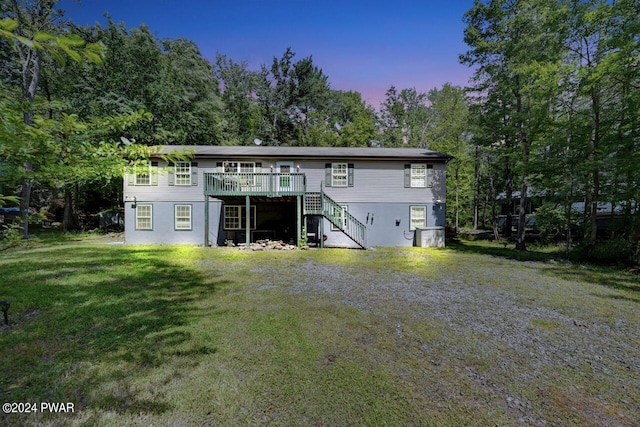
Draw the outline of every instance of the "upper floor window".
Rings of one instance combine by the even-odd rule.
[[[256,162],[246,162],[226,161],[218,164],[220,172],[231,173],[256,173]]]
[[[332,177],[331,181],[333,186],[338,187],[347,187],[347,163],[333,163],[332,166]]]
[[[420,188],[432,187],[433,164],[407,164],[404,166],[405,174],[405,187]]]
[[[138,185],[142,186],[149,185],[157,185],[157,176],[158,162],[152,161],[145,165],[137,166],[134,171],[135,172],[129,174],[129,185]]]
[[[177,162],[175,165],[175,185],[191,185],[191,166],[190,162]]]
[[[350,187],[354,186],[354,164],[346,163],[327,163],[325,166],[325,186],[330,187]]]
[[[179,161],[174,163],[169,163],[168,185],[184,186],[197,185],[198,166],[198,162]]]

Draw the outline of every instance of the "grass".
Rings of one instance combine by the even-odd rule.
[[[332,250],[248,253],[231,249],[208,250],[186,246],[126,246],[105,244],[101,239],[79,235],[71,239],[51,238],[0,253],[0,299],[11,299],[10,328],[0,329],[0,402],[74,402],[73,414],[1,414],[0,425],[516,425],[528,422],[524,412],[550,424],[635,424],[640,410],[640,381],[636,367],[598,373],[586,362],[567,369],[549,365],[525,382],[532,363],[504,341],[465,325],[455,328],[443,321],[420,313],[420,307],[388,299],[372,310],[360,310],[331,295],[289,292],[292,285],[310,279],[295,269],[306,263],[347,270],[357,283],[363,273],[388,277],[403,273],[421,278],[427,286],[449,286],[443,277],[453,277],[465,286],[484,286],[499,292],[515,293],[523,305],[538,305],[612,328],[620,322],[638,326],[640,286],[635,275],[619,271],[559,263],[544,253],[524,262],[512,260],[509,252],[463,243],[447,249],[380,249],[372,251]],[[555,319],[533,318],[526,326],[550,340],[562,340],[567,331],[579,335],[583,330]],[[538,279],[535,287],[511,279],[522,272]],[[621,344],[636,352],[640,345],[634,334]],[[532,406],[518,407],[519,400]]]

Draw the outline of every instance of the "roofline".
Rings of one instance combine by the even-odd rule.
[[[217,146],[195,145],[162,145],[156,154],[167,154],[174,151],[183,150],[193,150],[197,158],[216,158],[223,157],[246,158],[257,158],[321,159],[350,158],[377,160],[399,160],[403,159],[410,160],[422,159],[437,160],[447,162],[454,157],[444,153],[418,148],[376,148],[354,147],[299,147],[267,146],[263,147],[255,146]]]

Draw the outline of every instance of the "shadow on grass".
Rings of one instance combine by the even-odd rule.
[[[612,289],[629,293],[631,295],[607,295],[606,297],[614,299],[627,300],[639,303],[638,295],[640,295],[640,279],[637,274],[617,270],[611,267],[602,267],[587,265],[573,265],[562,268],[553,268],[545,270],[546,273],[568,280],[582,282],[588,282]],[[596,295],[597,296],[604,296],[606,295]]]
[[[640,291],[640,276],[611,267],[593,265],[589,264],[564,264],[552,263],[556,261],[562,261],[564,253],[560,250],[552,251],[538,251],[534,249],[529,251],[519,251],[511,247],[500,247],[498,243],[478,241],[462,241],[448,243],[446,248],[461,253],[468,253],[488,255],[518,261],[536,261],[545,263],[545,268],[538,269],[542,273],[572,281],[592,283],[620,291],[631,292],[632,295],[622,296],[608,295],[609,298],[628,300],[639,304],[640,300],[636,296]]]
[[[541,261],[541,262],[559,259],[561,256],[561,252],[544,252],[536,250],[519,251],[513,248],[513,244],[501,245],[499,243],[484,241],[470,241],[458,240],[460,241],[447,242],[447,248],[460,253],[470,253],[487,255],[520,261]]]
[[[59,246],[14,252],[0,260],[0,299],[11,299],[11,328],[0,329],[0,365],[4,366],[0,382],[0,399],[4,402],[74,402],[77,408],[136,414],[170,412],[173,405],[162,396],[150,396],[139,393],[140,384],[150,372],[169,378],[182,366],[198,363],[198,359],[217,352],[215,342],[203,342],[202,337],[194,337],[188,329],[201,318],[212,314],[197,307],[197,301],[214,298],[218,289],[231,283],[218,277],[206,277],[188,263],[183,263],[173,247],[133,247],[88,245],[84,246]],[[1,414],[0,424],[19,424],[18,414]],[[43,414],[36,414],[43,419],[56,421]]]

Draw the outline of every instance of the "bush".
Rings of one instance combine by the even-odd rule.
[[[630,265],[636,262],[633,244],[629,241],[620,237],[597,242],[595,246],[591,247],[586,243],[582,243],[575,248],[572,254],[572,258],[581,261],[588,261],[600,264],[613,265]]]
[[[566,221],[564,212],[562,207],[557,205],[545,202],[544,204],[535,211],[535,223],[540,235],[543,240],[551,240],[565,233],[566,231]]]
[[[0,250],[4,250],[13,247],[19,246],[22,242],[22,234],[21,229],[19,224],[13,223],[15,224],[4,225],[0,233]]]

